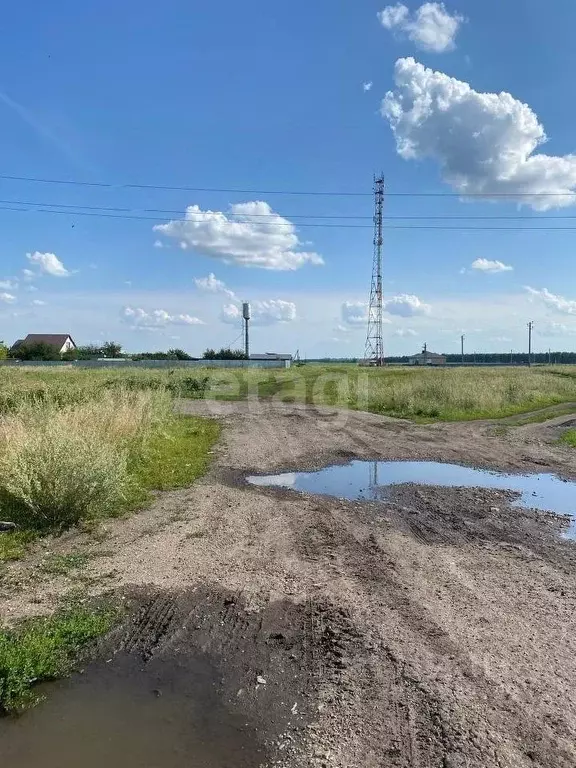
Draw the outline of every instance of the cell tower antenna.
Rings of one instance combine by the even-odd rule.
[[[250,348],[249,325],[251,317],[251,310],[249,302],[243,302],[242,309],[242,313],[244,329],[244,335],[245,355],[246,359],[249,359],[250,353]]]
[[[374,248],[370,298],[368,314],[368,326],[364,358],[366,363],[381,367],[384,363],[383,330],[383,306],[382,273],[383,221],[384,189],[384,179],[382,174],[374,180],[374,196],[375,200],[374,219]]]

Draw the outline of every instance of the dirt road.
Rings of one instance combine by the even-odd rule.
[[[83,551],[94,556],[88,567],[93,592],[136,586],[140,613],[127,635],[129,648],[142,650],[144,658],[182,657],[188,648],[207,654],[219,670],[222,697],[228,707],[245,715],[266,747],[266,765],[422,768],[574,768],[576,764],[576,544],[560,539],[557,518],[510,507],[506,492],[405,486],[387,503],[359,503],[245,485],[245,474],[309,469],[354,458],[432,459],[515,471],[555,471],[568,478],[576,478],[576,452],[549,441],[547,423],[514,428],[512,435],[499,435],[489,423],[418,426],[373,415],[274,403],[231,403],[189,402],[181,405],[184,412],[222,417],[225,427],[211,472],[192,489],[162,494],[152,508],[126,521],[110,522],[105,542],[74,534],[54,543],[51,552]],[[69,584],[65,576],[36,584],[29,578],[42,555],[12,568],[11,580],[27,584],[25,591],[6,593],[2,611],[7,618],[49,609]],[[552,431],[555,437],[562,424],[555,418]]]

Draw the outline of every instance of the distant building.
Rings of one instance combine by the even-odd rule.
[[[269,353],[257,354],[250,354],[249,359],[254,360],[271,360],[292,361],[293,357],[291,354],[287,354],[277,353],[267,352]]]
[[[269,353],[257,354],[249,354],[249,360],[260,361],[275,361],[284,362],[286,367],[290,367],[290,366],[294,357],[290,354],[284,354],[280,353],[268,352]]]
[[[447,361],[446,355],[438,354],[427,350],[427,345],[424,343],[423,351],[410,357],[409,361],[411,365],[439,365],[437,366],[445,365]]]
[[[63,354],[70,350],[76,349],[76,345],[70,334],[29,334],[23,339],[16,341],[11,350],[12,352],[21,346],[27,346],[39,343],[45,343],[58,350],[59,354]]]

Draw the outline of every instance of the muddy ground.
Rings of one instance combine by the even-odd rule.
[[[161,494],[152,508],[127,520],[110,522],[100,534],[71,534],[48,544],[50,553],[84,552],[91,558],[82,571],[54,577],[45,572],[46,552],[40,548],[29,560],[11,566],[2,583],[2,617],[7,620],[52,609],[65,592],[83,583],[90,594],[123,589],[137,612],[113,642],[116,649],[138,654],[145,665],[159,659],[185,660],[187,653],[204,654],[217,671],[219,695],[230,712],[243,715],[258,744],[251,759],[237,765],[447,768],[567,768],[576,766],[576,544],[562,539],[560,522],[553,516],[510,507],[510,495],[499,491],[405,486],[384,502],[359,503],[246,485],[244,475],[312,469],[353,458],[440,460],[511,471],[554,471],[569,479],[576,478],[576,452],[555,442],[572,415],[504,430],[489,423],[418,425],[368,414],[271,402],[182,402],[182,411],[224,419],[223,437],[209,474],[191,489]]]

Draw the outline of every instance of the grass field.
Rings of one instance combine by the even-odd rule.
[[[163,391],[175,397],[205,397],[217,399],[274,398],[283,401],[296,401],[353,408],[405,418],[433,420],[461,420],[509,416],[564,402],[576,401],[576,366],[519,368],[458,368],[440,369],[397,367],[378,369],[362,368],[352,365],[308,365],[286,369],[130,369],[120,370],[59,368],[0,369],[0,414],[19,408],[23,402],[54,403],[60,406],[84,404],[107,392],[121,391],[144,392]]]
[[[549,369],[543,368],[481,368],[429,369],[399,368],[369,369],[348,365],[314,366],[293,367],[287,370],[206,371],[206,396],[217,399],[271,398],[287,402],[295,401],[349,408],[422,421],[443,420],[448,421],[506,417],[561,403],[576,401],[576,368]]]
[[[39,368],[27,371],[0,370],[0,519],[16,522],[20,528],[17,533],[0,535],[0,562],[21,557],[31,539],[46,532],[58,532],[79,523],[122,514],[146,504],[151,490],[161,490],[189,485],[206,470],[211,449],[220,430],[215,421],[175,415],[173,405],[174,396],[198,396],[204,385],[203,380],[186,376],[172,377],[168,372],[163,376],[110,375],[106,372],[48,371]]]
[[[0,536],[0,561],[19,556],[33,532],[57,531],[84,521],[122,513],[146,503],[149,491],[188,485],[206,470],[210,450],[219,433],[216,422],[174,416],[173,401],[177,397],[224,399],[272,399],[351,408],[422,421],[497,418],[529,412],[552,405],[576,401],[576,367],[417,369],[404,367],[377,369],[360,368],[350,365],[309,365],[287,369],[158,369],[92,370],[68,368],[0,368],[0,517],[17,522],[22,530],[18,535]]]

